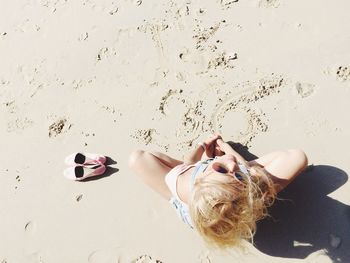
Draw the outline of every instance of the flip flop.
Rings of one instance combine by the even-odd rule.
[[[104,164],[106,161],[106,157],[102,155],[98,154],[86,153],[81,153],[77,152],[79,153],[74,153],[70,155],[65,158],[65,162],[66,164],[71,166],[78,165],[83,165],[81,166],[87,165],[100,164]]]
[[[89,166],[91,167],[84,166],[80,166],[70,167],[64,170],[64,176],[69,179],[77,181],[80,181],[85,179],[89,177],[97,176],[101,175],[106,171],[106,167],[102,164],[97,164],[99,165]]]

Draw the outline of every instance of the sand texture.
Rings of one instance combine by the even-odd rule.
[[[348,182],[350,137],[350,2],[346,0],[245,0],[162,1],[152,0],[1,0],[0,8],[0,263],[151,263],[293,262],[350,262],[350,186]],[[129,170],[127,165],[128,153],[137,148],[162,151],[179,158],[195,144],[214,132],[219,132],[226,139],[240,144],[242,150],[252,158],[277,149],[302,148],[308,155],[311,166],[281,196],[292,201],[278,202],[271,211],[273,217],[259,224],[255,247],[249,245],[245,252],[232,250],[221,252],[208,249],[197,234],[181,222],[170,205],[149,189]],[[63,177],[64,157],[75,151],[99,153],[109,156],[109,168],[104,177],[84,182],[74,182]]]

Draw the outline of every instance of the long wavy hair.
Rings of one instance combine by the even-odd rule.
[[[194,185],[189,202],[189,210],[194,226],[210,246],[224,248],[238,246],[243,246],[242,240],[253,242],[253,237],[256,231],[256,222],[267,216],[267,207],[271,206],[275,200],[276,194],[275,186],[266,171],[257,165],[249,167],[249,175],[239,172],[240,178],[227,174],[218,174],[213,171],[209,171],[198,177]]]

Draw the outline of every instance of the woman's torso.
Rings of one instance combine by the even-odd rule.
[[[189,194],[190,196],[190,190],[191,176],[195,168],[196,167],[192,167],[177,177],[177,193],[180,200],[185,203],[188,204]]]

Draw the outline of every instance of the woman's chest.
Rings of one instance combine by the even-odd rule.
[[[182,174],[178,176],[177,183],[177,193],[181,201],[182,201],[187,204],[188,204],[188,202],[190,194],[191,175],[193,171],[193,167]]]

